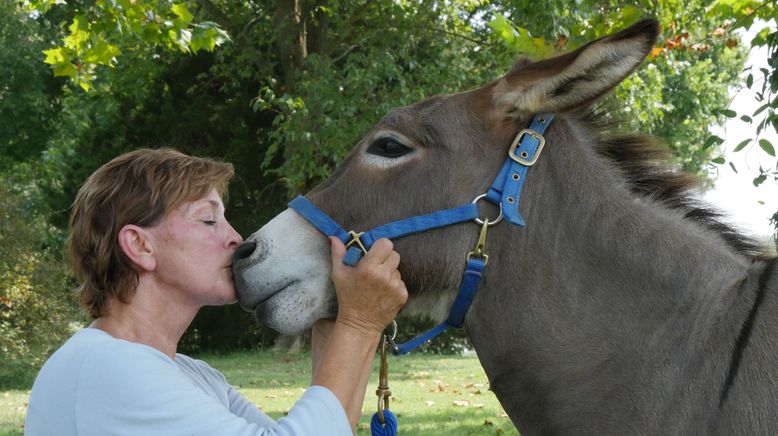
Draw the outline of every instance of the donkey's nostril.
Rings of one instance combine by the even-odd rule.
[[[234,253],[233,258],[234,261],[239,261],[248,258],[252,255],[256,248],[257,244],[253,241],[247,241],[240,244]]]

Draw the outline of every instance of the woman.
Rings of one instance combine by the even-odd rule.
[[[73,204],[67,248],[72,267],[80,283],[80,301],[95,322],[69,339],[45,364],[32,387],[24,433],[30,435],[266,435],[352,434],[358,420],[375,349],[382,331],[406,301],[407,292],[397,269],[399,257],[388,240],[378,241],[356,268],[345,267],[341,261],[346,249],[338,239],[332,239],[333,277],[339,300],[338,319],[318,322],[314,328],[312,384],[286,416],[275,423],[229,385],[223,375],[203,362],[175,353],[178,342],[201,306],[233,303],[236,299],[231,269],[232,255],[243,239],[225,219],[222,199],[234,171],[230,164],[185,155],[170,149],[133,151],[118,157],[98,169],[82,186]]]

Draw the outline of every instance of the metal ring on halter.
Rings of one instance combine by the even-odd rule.
[[[391,336],[387,336],[391,342],[392,341],[396,338],[396,337],[398,330],[398,326],[396,320],[392,320],[391,324],[392,326],[392,332]]]
[[[487,220],[487,226],[491,226],[501,221],[503,217],[502,203],[498,203],[499,207],[499,214],[497,218],[491,221]],[[475,204],[487,195],[486,193],[479,195],[471,202]],[[474,221],[480,225],[484,225],[484,220],[480,218],[474,218]]]

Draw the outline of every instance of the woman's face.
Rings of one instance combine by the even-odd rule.
[[[232,274],[232,254],[242,241],[241,237],[225,219],[223,202],[215,189],[199,200],[184,203],[167,214],[159,224],[147,229],[152,239],[156,264],[153,274],[155,280],[169,297],[178,299],[180,303],[198,305],[196,306],[229,304],[235,301],[236,297]]]

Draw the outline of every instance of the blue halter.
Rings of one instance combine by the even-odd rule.
[[[504,215],[509,222],[519,227],[525,227],[525,222],[518,210],[521,191],[527,171],[537,160],[545,144],[543,133],[554,118],[554,114],[540,114],[535,117],[528,129],[521,130],[512,142],[507,158],[497,176],[487,192],[476,197],[472,203],[453,208],[392,222],[361,233],[345,230],[327,215],[302,196],[297,197],[289,203],[289,207],[306,219],[325,235],[338,237],[348,248],[343,260],[346,265],[355,266],[377,239],[384,238],[393,239],[474,219],[482,228],[476,250],[468,254],[466,266],[457,296],[446,320],[430,330],[403,344],[391,344],[393,355],[405,354],[451,327],[460,328],[464,326],[464,319],[477,291],[488,257],[483,251],[488,227],[500,221]],[[500,207],[500,215],[494,221],[480,220],[477,202],[482,198]]]

